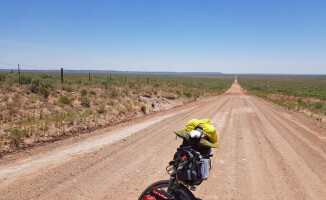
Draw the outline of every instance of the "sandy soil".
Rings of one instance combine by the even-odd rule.
[[[194,102],[180,107],[145,117],[113,127],[33,149],[3,158],[0,162],[0,199],[136,199],[143,189],[151,183],[163,179],[168,179],[165,168],[172,157],[181,140],[176,138],[172,132],[173,129],[182,128],[189,119],[196,118],[209,118],[218,131],[220,149],[213,149],[212,168],[209,179],[201,184],[194,193],[198,198],[206,199],[326,199],[326,130],[313,125],[311,121],[296,113],[291,113],[280,107],[256,97],[247,95],[243,89],[235,82],[225,95]]]

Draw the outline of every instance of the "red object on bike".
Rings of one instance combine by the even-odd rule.
[[[157,192],[155,187],[154,186],[152,191],[155,195],[159,195],[158,196],[164,199],[169,199],[167,197],[162,194],[158,192]]]
[[[183,160],[187,160],[185,159],[188,157],[184,156],[180,158]]]
[[[143,195],[143,200],[157,200],[154,196],[150,195],[145,195],[144,197]]]

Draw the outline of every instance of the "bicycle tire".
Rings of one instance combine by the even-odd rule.
[[[195,196],[192,193],[188,188],[182,185],[179,185],[179,188],[175,191],[176,195],[176,199],[179,200],[196,200]],[[154,183],[147,187],[142,193],[138,199],[139,200],[143,200],[143,196],[150,191],[150,189],[154,187],[161,188],[167,188],[169,183],[169,180],[162,180]]]

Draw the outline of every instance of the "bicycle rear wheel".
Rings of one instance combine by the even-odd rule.
[[[196,200],[195,196],[189,191],[189,189],[182,185],[180,185],[178,189],[174,191],[174,193],[173,194],[176,200]],[[143,200],[145,195],[150,193],[151,189],[154,187],[162,189],[166,191],[167,191],[169,183],[169,180],[162,180],[154,183],[147,187],[142,193],[138,199],[139,200]]]

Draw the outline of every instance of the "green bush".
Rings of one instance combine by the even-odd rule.
[[[43,87],[39,87],[38,90],[38,94],[42,95],[44,98],[48,98],[49,94],[50,96],[50,91],[47,89]]]
[[[67,92],[73,92],[73,88],[70,86],[69,85],[66,89]]]
[[[47,90],[52,90],[54,87],[51,81],[48,80],[34,79],[31,82],[31,84],[29,88],[31,92],[37,94],[39,92],[39,88],[43,88]]]
[[[67,105],[72,103],[72,99],[68,98],[70,97],[64,96],[60,96],[59,100],[57,101],[62,104],[67,104]]]
[[[101,114],[105,113],[108,111],[105,109],[105,105],[103,104],[101,104],[97,110],[98,113]]]
[[[188,91],[184,91],[183,93],[187,98],[191,98],[193,96],[192,92]]]
[[[86,96],[88,92],[86,89],[82,89],[80,93],[81,93],[82,96]]]
[[[24,129],[22,130],[15,128],[9,128],[11,129],[7,129],[4,131],[10,133],[9,136],[11,138],[20,138],[27,137],[28,135],[28,130]]]
[[[21,79],[20,77],[21,83],[22,84],[30,84],[32,81],[32,76],[30,75],[25,74],[21,74]]]
[[[112,92],[111,90],[110,96],[111,98],[115,98],[119,96],[119,92],[117,90],[113,90]]]
[[[6,77],[6,74],[4,73],[0,73],[0,81],[5,81]]]
[[[300,99],[299,97],[298,102],[300,105],[303,101],[303,99],[301,98]]]
[[[313,105],[314,109],[322,109],[324,105],[323,104],[322,102],[315,102]]]
[[[18,74],[16,73],[10,73],[6,75],[6,82],[13,83],[18,83],[19,77],[18,79]]]

